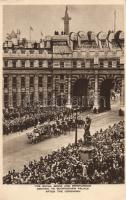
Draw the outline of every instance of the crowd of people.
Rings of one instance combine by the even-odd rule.
[[[55,109],[41,108],[32,107],[28,107],[24,109],[23,108],[21,109],[4,110],[3,113],[3,134],[7,135],[11,133],[14,133],[20,131],[26,130],[31,127],[35,126],[39,123],[37,122],[43,123],[47,121],[51,121],[57,119],[65,117],[63,116],[67,116],[71,114],[72,114],[72,110],[70,113],[70,110],[64,107],[62,111],[60,108]]]
[[[120,121],[120,122],[108,127],[107,129],[98,131],[92,136],[91,142],[94,149],[90,158],[86,161],[82,161],[79,153],[80,149],[83,145],[83,141],[80,139],[77,144],[70,144],[66,147],[62,147],[60,150],[54,151],[46,156],[45,157],[41,156],[39,161],[33,160],[35,161],[30,161],[28,165],[24,165],[23,169],[20,173],[14,170],[8,172],[8,174],[3,177],[3,183],[6,184],[66,184],[115,184],[124,183],[124,121]]]

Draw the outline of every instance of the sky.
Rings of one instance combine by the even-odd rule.
[[[53,35],[55,30],[61,32],[64,28],[62,17],[64,16],[65,10],[65,5],[4,5],[3,12],[3,38],[5,39],[7,33],[11,33],[12,30],[20,29],[21,33],[21,37],[29,39],[29,29],[30,25],[33,29],[31,36],[33,40],[39,40],[41,37],[41,31],[45,37],[45,35]],[[75,32],[82,31],[86,32],[91,30],[97,33],[101,31],[107,32],[109,30],[113,30],[114,24],[114,12],[116,9],[116,30],[124,30],[124,7],[121,5],[68,5],[68,11],[69,15],[72,19],[70,22],[70,30]]]

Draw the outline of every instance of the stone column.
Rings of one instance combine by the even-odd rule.
[[[17,77],[17,106],[21,106],[21,76],[19,74]]]
[[[26,75],[26,95],[25,98],[26,96],[25,101],[26,104],[30,102],[30,94],[29,81],[29,75]]]
[[[38,102],[38,75],[35,75],[34,88],[34,102]]]
[[[124,90],[124,77],[122,77],[121,89],[120,100],[120,109],[123,113],[124,115],[124,106],[125,102],[124,104],[125,100],[124,97],[125,99]]]
[[[94,98],[94,102],[93,111],[97,113],[98,113],[99,105],[99,101],[98,88],[98,74],[96,74],[95,77],[95,85]]]
[[[13,103],[12,90],[12,75],[9,75],[9,89],[8,87],[9,91],[9,94],[8,92],[9,96],[9,98],[8,96],[9,100],[9,108],[13,108]]]
[[[47,75],[44,75],[43,78],[43,106],[47,106]]]
[[[68,84],[68,94],[66,106],[67,108],[71,108],[72,107],[71,102],[71,77],[69,75]]]

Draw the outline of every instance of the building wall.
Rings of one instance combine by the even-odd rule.
[[[12,47],[9,42],[4,44],[3,51],[3,87],[4,107],[11,107],[22,106],[28,103],[33,103],[40,102],[41,105],[45,106],[51,103],[45,99],[55,98],[62,94],[67,99],[69,95],[68,94],[72,94],[72,90],[77,79],[84,78],[88,79],[90,84],[89,86],[89,90],[95,90],[95,74],[98,73],[98,83],[99,85],[103,75],[114,75],[113,79],[118,76],[119,77],[123,77],[124,71],[124,50],[114,45],[112,50],[106,47],[100,48],[92,46],[91,45],[89,49],[87,42],[85,47],[84,43],[81,47],[71,51],[65,36],[66,46],[64,46],[65,43],[60,41],[64,37],[60,38],[59,35],[56,43],[56,35],[55,38],[55,44],[57,48],[53,48],[53,41],[46,41],[44,45],[40,45],[36,48],[32,45],[25,47],[18,46]],[[68,85],[69,79],[70,77],[70,91]],[[60,48],[58,48],[59,44]]]

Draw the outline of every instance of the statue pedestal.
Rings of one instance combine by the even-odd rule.
[[[82,162],[85,162],[90,159],[93,152],[94,151],[94,147],[90,145],[91,146],[85,146],[80,148],[79,151],[80,158]]]

